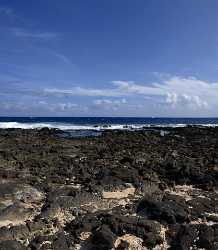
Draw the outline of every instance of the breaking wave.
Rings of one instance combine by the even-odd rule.
[[[97,125],[99,124],[93,125],[88,124],[86,125],[81,125],[69,123],[59,123],[55,122],[43,123],[30,123],[10,122],[0,122],[0,128],[3,129],[10,129],[14,128],[25,129],[34,129],[49,128],[53,128],[63,130],[94,130],[98,131],[105,130],[134,130],[152,127],[184,127],[188,125],[186,124],[181,123],[179,124],[128,124],[125,125],[121,124],[103,124]],[[218,124],[193,124],[193,125],[197,126],[214,127],[218,126]]]

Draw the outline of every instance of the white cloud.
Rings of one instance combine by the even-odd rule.
[[[116,110],[127,103],[126,99],[124,98],[116,100],[106,99],[97,99],[93,101],[94,108],[95,107],[99,109],[109,109]]]
[[[69,102],[65,103],[49,103],[43,100],[44,101],[39,101],[38,104],[43,108],[48,110],[52,112],[67,112],[74,111],[81,108],[78,104]]]
[[[12,34],[17,37],[25,38],[29,38],[45,40],[53,39],[58,37],[58,34],[53,32],[41,32],[29,31],[24,29],[18,28],[14,28],[12,29],[11,30]]]
[[[211,83],[204,81],[199,80],[193,77],[186,78],[176,77],[172,77],[160,83],[155,83],[146,86],[141,84],[137,84],[133,82],[117,81],[113,81],[113,84],[115,84],[121,92],[131,94],[139,95],[143,95],[146,97],[154,96],[152,97],[159,97],[161,101],[164,99],[166,104],[169,104],[175,107],[177,105],[187,105],[191,108],[207,108],[210,106],[218,105],[218,83]]]
[[[70,111],[74,110],[78,108],[78,104],[70,103],[59,103],[57,104],[53,104],[55,105],[51,106],[52,109],[59,110],[64,112],[65,111]]]
[[[200,97],[195,95],[193,96],[192,96],[185,94],[179,95],[175,93],[168,93],[166,97],[166,104],[168,104],[172,106],[172,107],[176,107],[176,105],[178,105],[182,106],[187,105],[192,108],[206,108],[208,107],[208,103],[205,101],[200,99]]]
[[[188,94],[184,94],[180,96],[181,101],[182,99],[182,105],[183,103],[186,104],[193,106],[195,108],[206,108],[208,107],[208,103],[200,98],[200,97],[196,95],[192,96],[186,95]]]
[[[157,112],[154,114],[169,112],[176,114],[177,110],[181,114],[215,114],[218,107],[218,83],[209,82],[190,77],[186,78],[175,76],[171,76],[170,78],[151,84],[143,84],[130,81],[113,81],[111,84],[111,88],[93,88],[75,87],[67,89],[56,88],[36,89],[27,89],[23,88],[9,89],[5,89],[1,87],[1,95],[17,94],[45,98],[63,98],[68,97],[69,98],[74,96],[97,97],[91,104],[92,108],[95,107],[99,109],[102,108],[123,110],[134,104],[144,105],[145,112]],[[50,109],[62,111],[65,110],[80,109],[80,107],[64,102],[64,104],[59,103],[54,106],[50,105]],[[126,103],[126,99],[128,99],[128,105],[122,105]]]
[[[93,97],[97,96],[114,97],[118,97],[124,95],[121,93],[117,91],[119,90],[113,89],[94,89],[78,87],[75,87],[70,89],[66,89],[50,88],[44,89],[44,93],[47,95],[67,96],[93,96]]]
[[[172,77],[168,79],[158,83],[146,84],[140,84],[130,81],[113,81],[111,85],[115,87],[105,89],[74,87],[70,89],[49,88],[39,91],[31,91],[36,95],[40,94],[42,96],[55,96],[59,97],[70,96],[78,96],[101,97],[111,97],[116,98],[121,97],[130,97],[143,96],[148,101],[153,102],[157,102],[174,107],[181,106],[186,106],[190,109],[203,109],[212,108],[218,105],[218,83],[210,83],[205,81],[199,80],[193,77],[186,78],[178,77]],[[110,99],[100,99],[96,101],[100,104],[112,104],[109,102],[113,102],[113,104],[119,104],[115,101],[111,101]],[[32,92],[28,91],[27,94]]]
[[[28,110],[29,107],[24,103],[22,102],[18,102],[12,101],[14,102],[5,101],[1,101],[0,104],[0,111],[4,111],[4,110],[8,112],[11,112],[11,110],[15,110],[24,111]]]
[[[166,98],[166,103],[172,105],[172,106],[176,105],[176,104],[178,101],[178,97],[176,93],[167,93]]]
[[[199,80],[193,77],[186,78],[178,77],[172,77],[159,83],[147,84],[138,84],[134,82],[130,81],[112,81],[114,88],[108,89],[92,89],[77,87],[70,89],[45,89],[44,92],[47,95],[72,96],[86,96],[113,97],[120,97],[135,96],[140,95],[150,99],[150,101],[158,101],[175,107],[179,105],[185,105],[190,107],[188,108],[198,108],[200,109],[207,108],[210,106],[218,105],[218,83],[211,83],[204,81]],[[103,104],[103,100],[98,100],[99,104],[101,101]]]
[[[132,94],[149,95],[163,95],[164,93],[164,91],[160,88],[156,88],[154,83],[152,86],[148,86],[140,84],[136,84],[135,82],[129,81],[112,81],[113,85],[115,85],[120,93],[127,94]]]
[[[52,115],[70,115],[79,114],[87,112],[87,108],[85,105],[81,105],[74,103],[68,102],[64,102],[56,103],[49,101],[42,100],[38,101],[32,101],[34,102],[28,104],[24,101],[15,101],[11,102],[9,101],[0,101],[0,114],[8,115],[8,113],[12,114],[13,115],[19,114],[24,115],[40,115],[38,114],[45,115],[49,114]]]
[[[126,99],[122,98],[124,99],[118,100],[102,99],[93,100],[95,101],[93,103],[96,105],[105,105],[103,104],[110,105],[118,105],[125,104],[127,103]]]

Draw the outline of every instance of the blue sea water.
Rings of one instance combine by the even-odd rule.
[[[140,117],[136,118],[118,117],[0,117],[0,128],[13,128],[32,129],[45,127],[52,128],[57,128],[63,130],[69,130],[74,131],[78,130],[82,131],[89,130],[96,131],[118,129],[140,129],[146,127],[156,126],[163,127],[180,127],[188,125],[218,126],[218,118],[153,118],[149,117],[145,118]]]

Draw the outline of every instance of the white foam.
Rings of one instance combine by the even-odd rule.
[[[48,123],[28,123],[8,122],[0,122],[0,128],[3,129],[17,128],[24,129],[39,129],[47,127],[48,128],[56,128],[62,130],[114,130],[136,128],[134,129],[142,127],[140,126],[127,126],[116,124],[118,125],[79,125],[68,123],[58,123],[54,122]]]
[[[43,128],[44,127],[52,128],[51,124],[43,123],[26,123],[10,122],[0,122],[0,128],[7,129],[12,128],[29,129]]]
[[[188,125],[186,124],[135,124],[129,124],[123,125],[119,124],[105,125],[80,125],[69,123],[58,123],[54,122],[46,123],[29,123],[9,122],[0,122],[0,128],[3,129],[15,128],[26,129],[40,129],[45,127],[50,128],[54,128],[62,130],[94,130],[98,131],[105,130],[135,130],[139,129],[153,127],[151,126],[158,127],[164,127],[162,128],[169,127],[184,127]],[[218,124],[194,124],[198,126],[210,127],[214,127],[218,126]]]

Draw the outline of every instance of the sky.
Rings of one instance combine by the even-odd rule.
[[[166,117],[218,117],[218,0],[85,0],[0,0],[0,116],[124,116],[149,117],[153,116]]]

